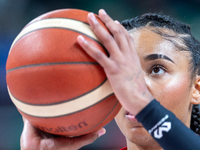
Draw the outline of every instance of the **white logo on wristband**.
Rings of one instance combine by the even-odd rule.
[[[159,139],[163,137],[163,131],[168,132],[171,128],[171,122],[164,122],[161,126],[157,127],[159,128],[155,130],[154,133],[154,138],[155,138]]]
[[[153,131],[154,135],[153,133],[154,138],[155,138],[159,139],[163,137],[163,132],[166,131],[164,132],[169,132],[171,128],[171,122],[164,122],[170,117],[167,115],[165,115],[154,127],[147,131],[151,134]]]

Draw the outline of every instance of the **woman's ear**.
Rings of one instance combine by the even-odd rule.
[[[195,77],[193,86],[193,90],[192,97],[194,98],[191,99],[191,103],[196,105],[199,104],[200,104],[200,76],[199,75]]]

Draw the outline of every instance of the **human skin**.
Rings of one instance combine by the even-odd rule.
[[[124,134],[127,140],[127,145],[129,150],[133,149],[135,150],[148,148],[148,145],[150,149],[161,149],[140,124],[135,121],[129,121],[126,115],[126,109],[131,115],[129,116],[135,116],[155,98],[163,105],[177,115],[177,117],[189,127],[190,113],[192,104],[199,104],[200,99],[199,92],[200,91],[199,76],[196,76],[195,79],[191,80],[189,72],[188,58],[187,60],[186,58],[190,53],[176,51],[172,45],[163,41],[161,37],[155,35],[151,32],[147,30],[143,32],[137,32],[137,34],[131,36],[118,22],[114,22],[103,10],[99,10],[99,18],[104,22],[110,33],[109,33],[101,26],[99,24],[92,13],[89,13],[88,18],[89,23],[94,32],[102,42],[110,54],[109,58],[86,41],[82,36],[78,36],[77,40],[81,47],[102,66],[110,82],[114,92],[123,107],[117,116],[116,120],[121,130]],[[61,137],[55,137],[42,132],[33,127],[25,118],[24,121],[24,129],[21,136],[21,149],[44,149],[58,150],[67,149],[71,150],[78,149],[83,146],[91,143],[100,136],[105,133],[105,129],[102,129],[94,133],[80,137],[75,138]],[[148,54],[155,53],[164,54],[173,59],[174,63],[161,59],[147,62],[142,59]],[[166,65],[165,67],[169,69],[163,75],[164,68],[153,69],[155,74],[144,72],[151,68],[154,64],[161,63],[160,65]],[[148,46],[148,38],[144,38],[149,35],[149,39],[154,44]],[[167,53],[164,49],[169,49]],[[153,40],[155,37],[158,41]],[[177,61],[181,62],[180,65]],[[132,36],[134,36],[134,41],[132,37]],[[162,75],[157,75],[158,73]]]
[[[193,94],[195,91],[194,84],[191,85],[191,79],[191,74],[189,71],[189,63],[190,53],[187,51],[180,51],[175,47],[173,43],[169,41],[164,39],[159,35],[155,33],[148,28],[144,28],[132,33],[137,53],[140,60],[146,83],[149,90],[155,99],[159,101],[163,106],[171,111],[188,127],[190,126],[191,113],[193,98]],[[116,117],[116,122],[126,138],[128,147],[131,147],[131,149],[136,149],[137,146],[141,149],[161,149],[160,147],[137,120],[131,119],[129,118],[135,116],[129,116],[124,108],[122,108],[119,113]],[[167,59],[158,58],[154,59],[146,59],[150,54],[155,54],[164,55],[171,59],[171,61]]]
[[[89,17],[89,21],[95,34],[98,36],[110,54],[110,58],[104,55],[96,49],[89,45],[83,37],[79,36],[78,39],[79,44],[84,48],[86,52],[101,64],[111,84],[116,96],[123,106],[119,113],[116,117],[116,121],[120,129],[126,138],[128,150],[140,150],[144,149],[157,150],[162,149],[143,127],[143,126],[133,118],[154,98],[160,102],[163,106],[171,111],[188,127],[190,126],[190,119],[192,107],[192,104],[199,104],[199,75],[192,79],[191,74],[190,52],[186,51],[180,51],[173,43],[168,40],[166,40],[156,33],[151,30],[153,29],[148,27],[139,29],[135,32],[130,32],[131,37],[122,31],[119,23],[111,21],[102,9],[98,14],[112,34],[112,36],[110,36],[100,27],[98,23],[90,13]],[[177,37],[176,42],[185,49],[185,46]],[[175,35],[173,31],[163,29],[163,32]],[[158,59],[152,59],[151,54],[159,55]]]
[[[103,21],[110,32],[107,32],[98,22],[95,17],[93,13],[88,13],[88,21],[93,31],[97,36],[105,47],[110,55],[108,58],[104,53],[100,51],[86,40],[84,38],[82,35],[78,36],[77,40],[81,47],[93,58],[102,66],[105,72],[115,94],[118,99],[121,103],[124,108],[128,111],[135,115],[139,113],[143,108],[153,100],[153,97],[146,85],[143,73],[141,68],[140,61],[135,50],[135,45],[133,39],[129,33],[122,26],[119,22],[114,21],[107,15],[105,11],[101,9],[99,12],[99,18]]]
[[[103,128],[95,132],[85,135],[79,137],[71,138],[62,136],[58,136],[43,132],[32,125],[29,121],[24,118],[23,117],[24,126],[22,134],[20,140],[20,144],[21,150],[75,150],[79,149],[84,146],[92,143],[99,137],[104,134],[105,134],[105,129]]]

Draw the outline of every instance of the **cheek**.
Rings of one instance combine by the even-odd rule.
[[[190,87],[190,80],[189,78],[184,76],[185,75],[176,75],[178,76],[174,76],[167,80],[163,80],[162,82],[159,82],[152,84],[153,86],[151,89],[152,92],[155,98],[166,108],[173,112],[177,117],[183,121],[184,119],[184,114],[185,116],[187,112],[188,114],[188,110],[190,103],[191,96]]]

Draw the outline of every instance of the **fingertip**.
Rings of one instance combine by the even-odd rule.
[[[105,128],[103,128],[98,131],[98,136],[100,137],[106,133],[106,132]]]
[[[119,24],[121,23],[117,20],[115,20],[116,25],[117,24]]]
[[[92,24],[95,24],[93,25],[98,24],[98,22],[96,18],[94,13],[93,12],[89,12],[87,17],[88,17],[89,24],[90,22],[92,26]]]
[[[106,15],[107,15],[106,11],[104,9],[100,9],[99,12],[99,14]]]
[[[85,39],[84,38],[82,35],[78,35],[77,40],[80,42],[84,42]]]
[[[107,14],[105,10],[104,9],[100,9],[98,13],[101,20],[105,17],[107,16]]]

